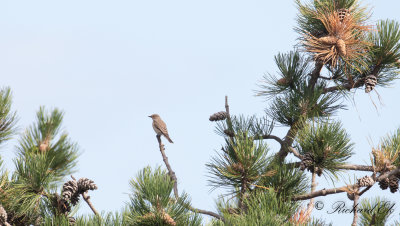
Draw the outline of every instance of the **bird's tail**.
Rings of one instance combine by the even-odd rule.
[[[170,138],[168,134],[165,135],[167,136],[165,136],[170,143],[174,143],[173,142]]]

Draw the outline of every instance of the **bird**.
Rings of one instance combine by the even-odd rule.
[[[153,128],[157,135],[157,136],[161,136],[162,135],[171,143],[173,143],[174,142],[170,139],[167,128],[165,123],[158,114],[153,114],[149,116],[148,117],[152,118],[153,122],[152,124]]]

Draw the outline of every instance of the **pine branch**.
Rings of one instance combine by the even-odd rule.
[[[87,192],[82,193],[82,196],[85,201],[89,206],[95,215],[99,216],[99,214],[95,208],[94,207],[91,201],[90,200],[90,195],[89,197],[87,193],[89,192],[85,191]]]
[[[333,168],[338,169],[359,171],[369,171],[373,172],[373,167],[371,166],[365,165],[347,164],[343,164]],[[287,163],[286,166],[297,168],[300,167],[300,163],[302,162],[293,162],[291,163]],[[295,155],[297,156],[296,153]]]
[[[354,201],[353,205],[354,215],[353,219],[352,226],[356,226],[357,225],[358,215],[358,202],[360,195],[359,196],[358,192],[356,192],[354,197]]]
[[[174,181],[174,193],[175,197],[178,201],[179,197],[179,195],[177,185],[177,179],[175,173],[172,169],[169,163],[168,158],[165,153],[164,150],[165,150],[164,145],[163,145],[161,140],[161,136],[158,135],[156,136],[158,141],[161,154],[163,158],[163,160],[168,170],[171,180]],[[191,206],[189,206],[189,209],[194,212],[196,212],[214,217],[220,220],[224,221],[224,218],[216,213],[209,211],[198,209]]]
[[[177,185],[177,179],[175,173],[172,169],[168,161],[168,157],[166,155],[164,151],[165,149],[163,144],[162,143],[161,139],[161,135],[156,135],[159,144],[159,148],[163,158],[163,160],[167,168],[172,181],[174,181],[174,194],[176,199],[180,198],[179,197],[179,195]]]
[[[316,171],[318,170],[314,170],[313,174],[312,172],[311,188],[311,193],[315,191],[316,187]],[[308,205],[307,206],[306,215],[309,216],[310,216],[312,211],[314,207],[314,198],[311,198],[311,199]]]
[[[313,192],[308,194],[296,196],[292,198],[293,201],[304,200],[321,196],[325,196],[327,195],[345,192],[347,192],[349,184],[345,186],[337,188],[325,189],[325,188],[321,190]],[[400,167],[397,167],[397,168],[393,170],[381,175],[375,179],[375,182],[378,182],[383,180],[387,178],[392,175],[396,175],[396,174],[400,173]],[[355,184],[350,186],[352,186],[354,187],[359,185]]]
[[[284,141],[280,138],[274,135],[263,135],[261,136],[252,138],[255,140],[266,139],[272,139],[276,141],[282,146],[284,146]]]
[[[352,89],[358,88],[364,85],[365,79],[363,78],[361,78],[352,84],[350,83],[342,84],[344,85],[339,85],[331,87],[324,88],[323,92],[324,94],[327,93],[342,90],[346,90],[350,91]]]
[[[290,147],[292,144],[294,140],[294,136],[297,132],[298,129],[296,125],[295,127],[296,122],[295,124],[291,126],[283,140],[283,144],[285,145],[282,145],[279,151],[276,155],[278,157],[279,161],[283,162],[288,153],[289,149],[286,147]]]
[[[311,75],[309,86],[313,89],[314,89],[316,83],[317,83],[319,76],[320,78],[320,73],[324,64],[323,63],[322,61],[316,61],[315,63],[315,67]]]

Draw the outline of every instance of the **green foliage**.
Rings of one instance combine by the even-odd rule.
[[[261,90],[257,92],[257,95],[266,97],[268,99],[273,97],[278,94],[287,93],[301,86],[301,84],[305,79],[311,71],[309,64],[311,59],[306,58],[297,51],[292,51],[284,55],[281,53],[275,56],[275,62],[279,70],[278,76],[271,74],[265,75],[263,83],[259,86]]]
[[[341,122],[330,122],[318,120],[319,121],[305,123],[299,131],[296,140],[301,154],[303,155],[310,152],[314,155],[314,166],[324,170],[332,175],[335,175],[338,166],[345,163],[346,160],[351,157],[353,146],[347,133],[342,127]]]
[[[2,88],[0,91],[0,144],[10,139],[12,135],[13,135],[15,131],[14,129],[16,121],[16,113],[11,111],[12,97],[10,88]]]
[[[269,170],[273,170],[276,172],[274,175],[266,177],[262,177],[257,184],[267,188],[273,189],[276,193],[277,197],[285,200],[289,197],[306,193],[309,189],[309,182],[304,172],[300,171],[296,168],[287,166],[286,163],[282,164],[274,162],[270,164],[267,168]],[[257,189],[264,189],[262,188],[256,188]]]
[[[266,159],[268,149],[266,145],[260,141],[256,141],[247,135],[249,134],[245,132],[240,135],[236,135],[233,139],[225,139],[226,144],[221,153],[218,153],[217,156],[212,158],[211,162],[206,165],[209,171],[213,175],[209,181],[213,188],[226,187],[232,189],[233,191],[242,186],[248,186],[258,180],[261,176],[263,171],[267,164]]]
[[[399,73],[400,63],[396,61],[400,59],[400,25],[398,22],[391,20],[387,20],[383,21],[379,21],[377,25],[376,31],[370,33],[369,38],[370,42],[373,43],[368,53],[371,60],[371,65],[373,65],[373,70],[377,70],[379,75],[378,80],[378,85],[384,86],[388,86],[392,81],[398,77]]]
[[[324,93],[324,83],[319,83],[314,89],[310,87],[307,82],[302,82],[298,88],[282,96],[276,97],[271,104],[271,106],[266,111],[269,116],[283,125],[292,126],[297,122],[306,119],[310,119],[318,117],[327,117],[335,113],[339,109],[343,108],[344,106],[340,104],[336,104],[339,99],[339,95],[330,93]]]
[[[245,213],[239,214],[231,214],[227,211],[233,206],[227,202],[222,202],[218,203],[218,207],[225,220],[225,223],[218,221],[214,221],[213,225],[217,226],[228,225],[241,225],[245,226],[262,225],[293,225],[288,221],[295,212],[298,206],[293,203],[285,201],[276,196],[276,194],[272,191],[264,191],[262,192],[254,192],[249,195],[245,201],[247,208]]]
[[[70,140],[66,132],[61,133],[61,125],[63,117],[63,113],[57,109],[54,109],[51,113],[47,113],[42,106],[37,113],[37,123],[30,127],[24,134],[20,140],[17,149],[17,154],[21,160],[31,153],[35,154],[46,153],[44,161],[46,161],[49,166],[49,170],[55,177],[55,181],[61,181],[65,176],[73,173],[77,162],[78,152],[77,145]],[[46,147],[45,150],[40,150],[41,145]]]
[[[240,117],[235,116],[231,116],[231,121],[229,126],[227,121],[219,122],[217,124],[216,133],[222,136],[229,137],[226,133],[226,130],[233,134],[242,134],[246,133],[255,139],[263,135],[269,135],[272,131],[274,124],[267,119],[266,117],[258,119],[254,116],[249,117],[239,116]]]
[[[136,179],[132,179],[130,183],[132,191],[131,199],[129,207],[129,213],[127,216],[127,220],[130,225],[169,225],[168,220],[173,220],[178,225],[201,225],[201,219],[199,215],[189,212],[190,202],[188,195],[184,193],[176,200],[173,196],[172,192],[174,184],[165,170],[163,170],[159,167],[153,171],[150,167],[146,167],[137,174]]]
[[[392,164],[396,166],[400,166],[400,128],[399,128],[392,134],[390,134],[385,137],[381,140],[381,149],[385,151],[386,152],[388,157],[395,157],[393,160]]]
[[[377,197],[374,199],[364,199],[360,202],[360,206],[359,208],[363,210],[361,213],[359,221],[360,225],[367,226],[371,225],[384,226],[388,220],[391,214],[394,210],[394,202],[392,202],[383,198]]]
[[[80,216],[75,219],[75,226],[122,226],[129,225],[127,222],[127,217],[128,211],[123,209],[121,214],[117,212],[113,213],[103,213],[99,216],[95,215],[84,216]],[[56,216],[54,217],[45,217],[44,222],[42,225],[47,226],[67,226],[72,225],[68,222],[70,222],[69,217],[63,216]]]
[[[10,222],[17,224],[22,223],[26,225],[31,224],[37,224],[44,218],[46,214],[54,213],[52,203],[53,192],[62,181],[65,175],[72,173],[76,164],[76,160],[78,155],[76,145],[69,140],[68,135],[64,132],[60,134],[62,118],[62,113],[56,109],[49,114],[45,112],[44,108],[40,108],[37,114],[37,122],[24,133],[17,148],[17,158],[14,159],[15,169],[10,180],[3,176],[1,189],[4,191],[0,193],[0,202],[7,210],[10,216]]]
[[[296,27],[296,31],[303,35],[311,34],[314,36],[318,36],[320,37],[327,34],[327,30],[322,22],[318,19],[316,17],[317,14],[322,12],[328,10],[332,11],[342,9],[349,9],[357,23],[363,23],[369,18],[369,14],[366,8],[359,5],[357,0],[311,0],[307,2],[309,3],[304,3],[300,0],[295,0],[299,13],[297,16],[298,27]]]

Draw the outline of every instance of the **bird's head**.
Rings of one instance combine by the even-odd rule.
[[[153,119],[161,117],[157,114],[153,114],[149,116],[147,116]]]

